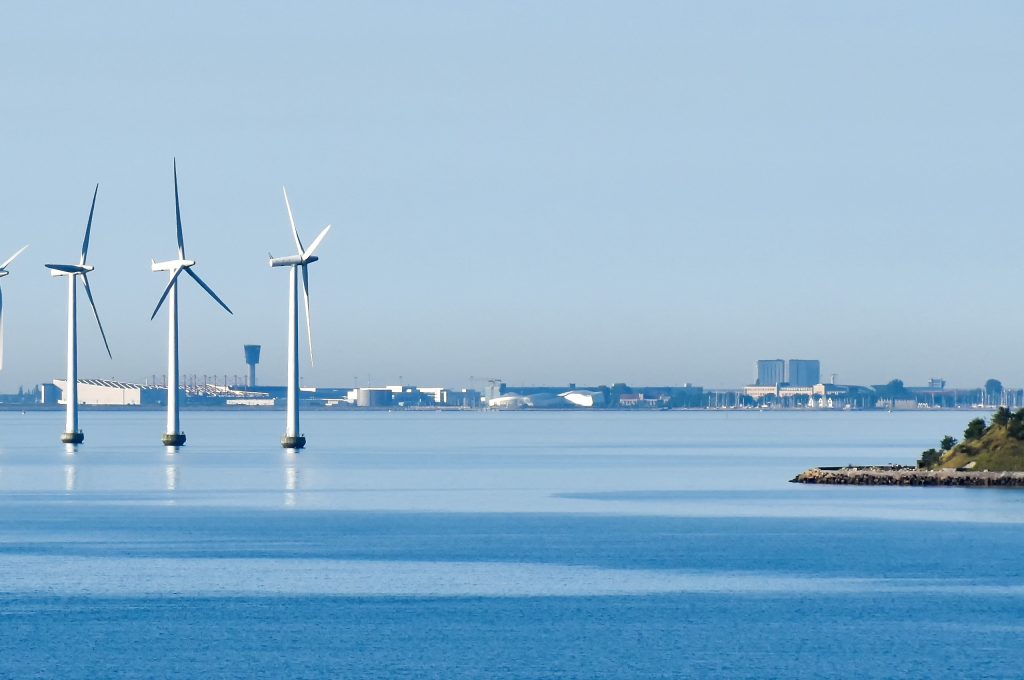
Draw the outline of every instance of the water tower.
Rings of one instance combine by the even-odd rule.
[[[253,388],[256,384],[256,366],[259,362],[260,357],[261,345],[243,345],[245,357],[245,361],[249,368],[248,387]]]

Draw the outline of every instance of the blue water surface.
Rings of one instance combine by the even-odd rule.
[[[279,450],[280,412],[184,412],[190,445],[172,454],[160,447],[161,413],[84,412],[87,443],[71,454],[55,442],[63,421],[57,413],[0,414],[0,677],[558,678],[1021,677],[1024,600],[1024,493],[1012,490],[801,486],[787,482],[797,471],[819,464],[910,462],[945,433],[958,434],[974,413],[611,412],[511,413],[309,413],[303,421],[310,447],[297,455]]]

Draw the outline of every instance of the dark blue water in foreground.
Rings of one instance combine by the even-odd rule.
[[[159,414],[87,413],[83,418],[89,443],[71,456],[52,443],[61,421],[51,414],[0,414],[0,676],[126,677],[571,678],[969,677],[1018,678],[1024,665],[1024,494],[1008,490],[803,487],[785,481],[810,464],[909,461],[942,434],[960,432],[971,413],[341,414],[312,414],[305,424],[312,448],[296,456],[275,449],[279,414],[186,413],[191,446],[173,456],[151,445],[161,428]]]

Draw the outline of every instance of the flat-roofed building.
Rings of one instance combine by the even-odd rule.
[[[161,404],[165,402],[166,388],[118,381],[97,379],[78,379],[78,403],[84,405],[120,405],[124,406],[150,404]],[[61,391],[62,395],[59,403],[65,404],[63,395],[66,391],[67,381],[63,379],[57,379],[52,382]]]
[[[418,392],[431,398],[435,406],[470,408],[476,408],[480,406],[481,396],[478,391],[469,389],[453,389],[438,387],[420,387],[416,388]]]
[[[811,387],[820,383],[820,360],[790,359],[788,363],[789,372],[787,381],[790,385],[800,387]]]
[[[759,386],[772,386],[786,382],[785,375],[785,361],[782,359],[772,359],[768,360],[759,360],[756,362],[757,372],[757,379],[755,384]]]

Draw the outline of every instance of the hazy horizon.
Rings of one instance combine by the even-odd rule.
[[[94,184],[100,182],[90,254],[92,286],[115,359],[108,361],[84,296],[79,299],[80,376],[138,380],[166,372],[166,313],[148,320],[167,279],[149,264],[175,256],[172,158],[177,156],[186,251],[199,273],[236,313],[229,317],[188,280],[181,287],[181,369],[186,374],[244,374],[242,343],[262,343],[261,383],[284,383],[287,273],[267,267],[267,257],[293,251],[281,190],[286,185],[306,243],[327,223],[334,225],[310,270],[315,369],[303,347],[302,382],[337,385],[359,382],[469,385],[469,376],[501,377],[511,384],[681,384],[736,386],[752,382],[756,358],[815,358],[842,383],[923,382],[938,376],[957,386],[979,386],[990,376],[1016,387],[1024,383],[1011,304],[1021,245],[1024,96],[1014,85],[1024,65],[1024,8],[1011,3],[577,3],[185,3],[158,6],[127,3],[21,5],[5,9],[0,26],[6,141],[0,180],[0,260],[31,243],[2,281],[5,333],[0,392],[64,376],[67,287],[41,265],[77,259]]]

